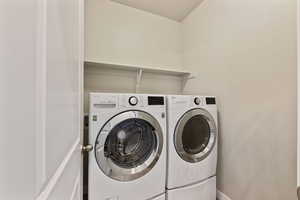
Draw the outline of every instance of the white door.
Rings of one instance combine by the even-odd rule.
[[[55,200],[80,199],[81,163],[80,143],[81,127],[81,114],[83,46],[83,0],[0,0],[0,157],[1,161],[0,168],[0,199],[11,200],[42,200],[51,199]]]
[[[298,25],[297,28],[298,28],[297,33],[297,43],[298,41],[297,48],[297,53],[298,65],[297,74],[298,72],[297,79],[297,96],[298,94],[297,101],[297,147],[298,145],[297,152],[297,184],[298,190],[297,188],[298,199],[300,200],[300,1],[298,0],[297,3],[298,1],[297,15],[298,13],[297,20]]]

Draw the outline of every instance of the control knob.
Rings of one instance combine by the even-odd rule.
[[[197,96],[194,100],[194,103],[197,105],[199,105],[201,102],[200,98],[198,97]]]
[[[138,104],[138,98],[134,96],[133,96],[129,98],[129,104],[132,106],[134,106]]]

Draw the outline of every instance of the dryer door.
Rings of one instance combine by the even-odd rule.
[[[184,114],[178,122],[175,130],[174,141],[175,147],[178,154],[182,159],[188,162],[195,163],[200,161],[207,157],[215,146],[217,134],[216,124],[211,114],[207,111],[203,109],[193,109]]]
[[[114,117],[107,122],[100,131],[95,142],[95,157],[100,168],[103,172],[105,174],[111,178],[120,181],[129,181],[137,179],[150,171],[154,167],[160,156],[163,146],[163,139],[162,130],[157,120],[148,113],[140,111],[129,111],[120,114]]]

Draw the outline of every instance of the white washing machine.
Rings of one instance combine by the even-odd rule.
[[[171,95],[167,98],[168,126],[168,153],[167,196],[167,200],[182,200],[182,199],[197,200],[201,199],[206,200],[216,200],[216,180],[217,154],[217,135],[218,129],[217,124],[217,113],[216,98],[209,96],[197,96]]]
[[[90,153],[89,166],[89,200],[165,200],[166,165],[166,104],[165,97],[160,95],[121,94],[101,93],[90,93],[89,141],[94,147]]]

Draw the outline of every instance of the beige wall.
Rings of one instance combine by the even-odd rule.
[[[129,7],[107,0],[88,0],[86,3],[86,60],[90,61],[107,62],[141,66],[182,68],[182,39],[181,24],[177,22],[133,8]]]
[[[136,73],[128,71],[113,70],[107,69],[100,69],[96,66],[89,66],[85,68],[85,76],[84,87],[85,93],[85,104],[84,108],[85,112],[88,112],[88,94],[91,92],[106,92],[129,93],[135,93]],[[161,75],[149,73],[143,73],[142,81],[140,87],[140,93],[146,93],[169,94],[179,94],[181,91],[181,78],[175,76]]]
[[[234,200],[295,200],[296,178],[296,0],[205,0],[182,24],[138,10],[104,0],[88,0],[86,7],[86,60],[158,67],[178,68],[182,66],[198,75],[197,79],[188,82],[185,93],[190,94],[210,94],[218,96],[220,127],[220,144],[218,174],[218,188]],[[85,68],[85,98],[89,92],[134,92],[136,74],[131,72],[122,72],[118,70],[100,70],[94,67]],[[141,87],[141,93],[180,93],[180,79],[176,77],[145,74]]]
[[[187,86],[186,93],[208,93],[218,96],[220,125],[220,144],[218,174],[218,188],[234,200],[296,200],[296,49],[296,0],[207,0],[184,21],[183,29],[184,33],[184,64],[188,69],[199,73],[198,79],[190,81]]]
[[[182,24],[178,22],[143,11],[116,3],[109,0],[88,0],[86,3],[86,33],[86,60],[89,61],[113,63],[118,63],[126,65],[130,65],[148,67],[155,67],[173,69],[182,69],[183,56],[182,29]],[[88,112],[88,92],[120,92],[135,93],[136,73],[127,71],[103,69],[91,66],[85,68],[85,112]],[[140,87],[140,93],[156,93],[179,94],[181,87],[181,79],[178,77],[144,73]]]

